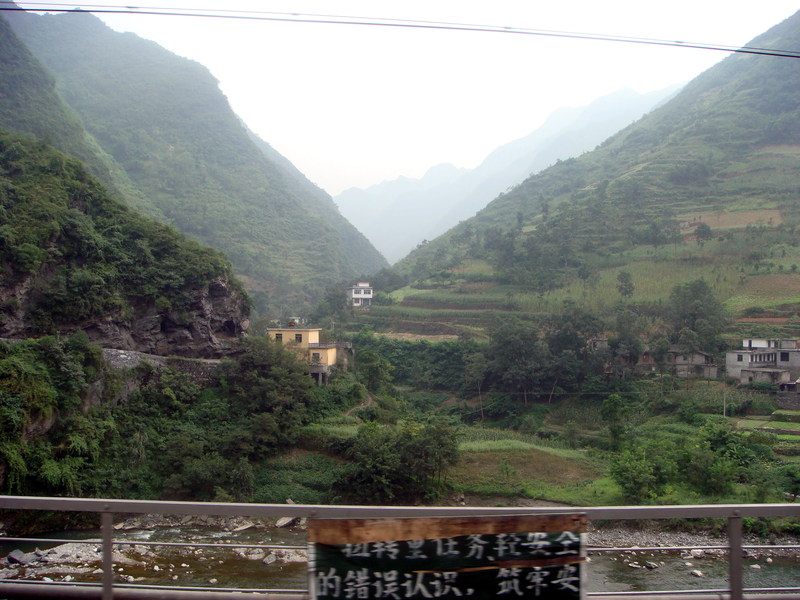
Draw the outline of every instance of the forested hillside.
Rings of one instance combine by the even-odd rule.
[[[242,334],[249,311],[249,301],[241,286],[232,276],[230,264],[222,254],[188,239],[171,228],[132,211],[113,198],[76,159],[66,156],[43,144],[0,133],[0,304],[0,337],[22,338],[48,334],[69,334],[80,331],[105,346],[163,354],[191,356],[212,356],[220,354],[222,341],[234,339]]]
[[[173,55],[156,44],[130,34],[115,33],[94,16],[78,11],[61,15],[39,15],[15,11],[6,14],[16,34],[55,78],[57,91],[79,118],[99,148],[96,155],[108,154],[109,160],[91,159],[90,152],[82,152],[101,178],[104,163],[116,188],[129,203],[174,226],[191,237],[226,253],[254,296],[259,310],[275,314],[291,306],[292,313],[315,299],[328,285],[373,272],[386,263],[365,239],[340,216],[328,195],[310,185],[291,165],[281,164],[256,144],[233,112],[208,71],[197,63]],[[2,109],[4,128],[36,135],[47,128],[38,112],[31,114],[27,103]],[[52,79],[41,79],[53,97]],[[7,30],[2,30],[6,44],[14,44]],[[73,145],[58,146],[65,151],[73,150]],[[58,145],[62,138],[53,136],[53,142]]]
[[[797,311],[800,291],[796,274],[800,260],[796,230],[800,217],[800,201],[796,184],[800,170],[800,78],[796,58],[734,54],[694,80],[671,101],[579,158],[562,161],[495,199],[482,212],[419,249],[396,266],[394,281],[417,281],[394,296],[402,302],[370,318],[416,321],[471,327],[481,322],[482,310],[540,313],[560,312],[567,298],[598,314],[608,314],[620,299],[638,306],[646,314],[657,314],[676,285],[703,278],[733,316],[762,311],[789,318]],[[752,47],[793,49],[800,46],[800,15],[795,15],[749,43]],[[628,278],[633,286],[621,293],[619,277]]]

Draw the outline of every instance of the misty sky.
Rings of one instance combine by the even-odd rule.
[[[134,32],[210,68],[239,117],[312,180],[334,196],[348,187],[364,187],[403,175],[417,178],[435,164],[449,162],[461,167],[476,167],[491,150],[536,129],[559,106],[581,106],[626,86],[643,93],[687,81],[728,55],[717,51],[495,33],[189,17],[98,14],[113,29]],[[451,22],[740,46],[798,10],[797,0],[742,1],[738,0],[450,0],[227,0],[223,3],[200,0],[147,0],[137,8],[156,7],[266,11]],[[24,8],[45,8],[42,4],[16,0]],[[100,5],[97,0],[80,6],[87,10]],[[132,6],[111,0],[102,6]]]

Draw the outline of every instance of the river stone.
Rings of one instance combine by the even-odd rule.
[[[693,549],[689,552],[693,558],[701,558],[705,555],[705,551],[701,549]]]
[[[753,569],[758,570],[762,569],[762,566],[758,564],[757,564],[750,565],[750,568]]]
[[[280,528],[284,528],[289,526],[293,524],[297,521],[297,517],[280,517],[276,523],[276,527]]]
[[[265,557],[262,562],[267,565],[270,565],[277,561],[277,556],[273,553],[271,553]]]
[[[14,564],[19,564],[24,566],[28,564],[31,560],[32,556],[30,556],[18,549],[15,549],[7,555],[7,560],[9,565]]]
[[[655,569],[659,568],[660,565],[652,561],[646,561],[645,564],[646,568],[651,569]]]
[[[690,575],[697,577],[705,577],[705,574],[703,573],[699,570],[692,570],[690,573]]]

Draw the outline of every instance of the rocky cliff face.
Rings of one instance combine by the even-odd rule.
[[[242,308],[245,303],[242,293],[230,286],[228,280],[220,277],[192,290],[192,299],[183,310],[159,312],[153,307],[144,307],[139,316],[127,319],[110,317],[80,326],[89,336],[92,341],[104,347],[131,350],[152,354],[200,358],[215,358],[225,354],[233,340],[241,336],[249,325]]]
[[[99,346],[163,355],[213,359],[225,353],[229,341],[241,336],[247,326],[250,303],[241,284],[234,277],[228,260],[218,252],[200,245],[171,228],[128,209],[86,171],[81,163],[44,145],[0,132],[0,337],[27,338],[53,334],[70,335],[83,330]]]
[[[227,277],[219,276],[204,284],[184,291],[191,298],[181,310],[159,310],[152,301],[133,305],[133,310],[117,311],[96,319],[60,326],[57,333],[67,336],[83,330],[92,342],[104,347],[167,356],[172,355],[195,358],[216,358],[226,354],[232,342],[243,335],[248,325],[246,299],[238,287],[231,284]],[[14,284],[10,281],[0,282],[0,303],[6,307],[5,320],[0,325],[0,337],[21,338],[36,336],[36,332],[31,330],[28,310],[31,304],[31,280],[27,278]]]

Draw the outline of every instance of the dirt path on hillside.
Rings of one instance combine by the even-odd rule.
[[[347,417],[351,416],[356,411],[366,408],[370,406],[376,405],[374,397],[370,394],[368,394],[367,398],[360,404],[351,408],[344,413],[344,416]]]

